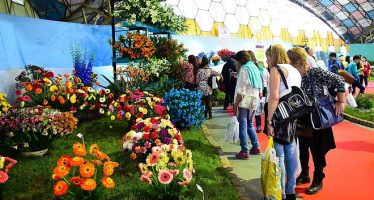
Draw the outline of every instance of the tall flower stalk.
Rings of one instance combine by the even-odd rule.
[[[87,54],[85,49],[82,54],[82,52],[79,44],[75,43],[71,48],[71,53],[76,76],[79,77],[86,86],[91,86],[93,81],[92,78],[92,69],[94,61],[94,57],[93,53],[91,53],[87,63]]]

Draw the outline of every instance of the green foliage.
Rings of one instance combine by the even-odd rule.
[[[356,101],[359,108],[362,109],[373,109],[374,107],[374,95],[370,94],[364,94],[366,95],[361,95],[358,97]]]
[[[51,177],[54,168],[59,157],[63,155],[72,153],[72,144],[80,139],[75,134],[83,132],[86,144],[97,143],[104,152],[114,161],[119,162],[119,166],[112,177],[116,185],[112,190],[104,191],[103,195],[103,199],[114,200],[126,199],[141,200],[149,199],[147,195],[149,192],[146,185],[139,180],[140,174],[137,165],[134,161],[130,160],[129,155],[124,154],[121,140],[121,136],[126,132],[127,128],[125,123],[118,121],[112,121],[104,118],[94,121],[80,124],[77,130],[71,135],[55,141],[46,156],[39,158],[29,158],[23,157],[17,158],[18,162],[9,173],[10,179],[5,185],[3,199],[36,199],[41,200],[54,199],[53,191],[52,187],[54,182]],[[218,154],[210,143],[206,139],[201,130],[190,131],[182,132],[186,147],[192,150],[195,170],[194,182],[200,185],[204,188],[205,198],[219,200],[238,199],[237,193],[232,185],[227,171],[222,170]],[[179,198],[184,199],[201,199],[202,195],[197,189],[194,183],[189,186],[189,191]]]
[[[165,58],[161,59],[156,58],[152,58],[148,61],[144,61],[139,63],[139,67],[144,70],[145,73],[149,75],[149,80],[155,80],[160,77],[161,77],[169,72],[170,68],[169,69],[170,65],[169,62]]]
[[[130,24],[135,24],[137,21],[148,24],[152,24],[161,29],[170,30],[170,31],[182,33],[187,29],[186,23],[186,19],[184,17],[176,15],[173,10],[170,6],[162,6],[158,0],[129,0],[127,1],[122,1],[117,4],[116,12],[114,10],[114,16],[124,20]]]
[[[374,120],[374,110],[361,110],[356,108],[356,109],[351,108],[347,107],[344,111],[345,113],[350,115],[364,120],[371,121],[373,122]]]
[[[217,90],[213,92],[213,95],[214,101],[218,102],[219,105],[223,105],[224,103],[225,97],[225,93],[219,90]]]
[[[151,83],[146,89],[146,91],[148,91],[153,94],[157,96],[164,97],[167,92],[171,89],[175,89],[182,88],[184,84],[181,81],[170,78],[166,75],[163,75],[159,80],[159,81]]]

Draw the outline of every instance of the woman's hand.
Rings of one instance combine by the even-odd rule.
[[[344,103],[340,102],[337,102],[334,106],[336,116],[338,116],[342,114],[344,110]]]
[[[237,116],[238,110],[238,106],[239,105],[235,104],[233,106],[235,116]]]
[[[272,125],[268,124],[267,125],[267,132],[268,136],[269,136],[273,137],[274,135],[274,127]]]

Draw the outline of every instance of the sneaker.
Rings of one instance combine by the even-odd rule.
[[[258,148],[251,148],[249,152],[250,152],[251,155],[260,155],[262,153],[260,149]]]
[[[236,158],[246,160],[250,159],[249,158],[249,154],[245,152],[239,151],[241,152],[239,152],[235,154]]]

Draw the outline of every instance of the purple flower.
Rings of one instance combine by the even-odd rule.
[[[151,143],[147,141],[147,142],[144,143],[144,147],[147,149],[151,148],[152,144]]]
[[[165,129],[161,129],[161,130],[160,134],[165,137],[166,137],[168,133]]]
[[[164,142],[165,144],[169,144],[171,142],[171,138],[167,137],[165,137]]]
[[[144,122],[141,122],[137,124],[137,128],[140,129],[144,127],[145,126]]]
[[[125,114],[123,110],[121,110],[117,113],[122,116]]]
[[[137,138],[133,138],[133,142],[136,143],[137,143],[138,139]]]
[[[137,145],[134,144],[132,147],[132,151],[135,151],[135,149]]]

